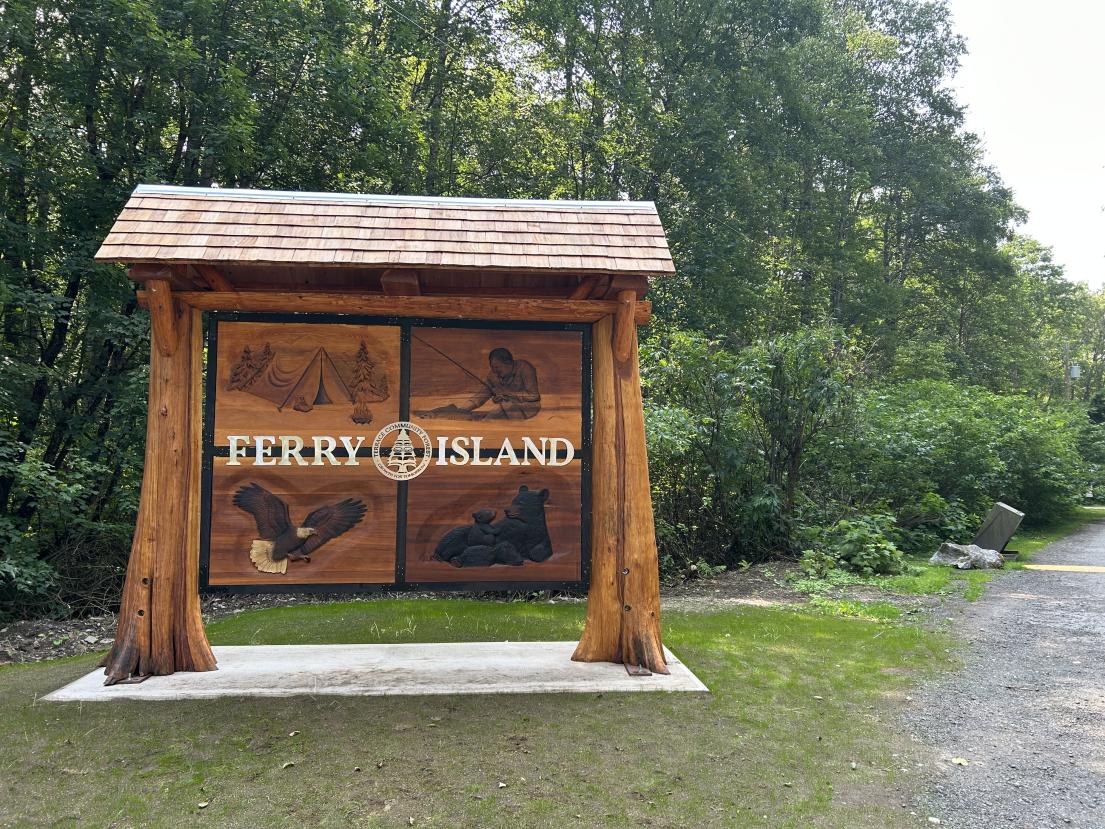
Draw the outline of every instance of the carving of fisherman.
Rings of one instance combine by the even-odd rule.
[[[509,350],[500,347],[490,351],[488,358],[490,370],[485,378],[484,387],[457,409],[477,415],[476,410],[490,401],[496,404],[498,409],[486,412],[484,416],[494,418],[500,417],[517,420],[531,418],[540,411],[541,403],[536,370],[530,362],[515,358]]]

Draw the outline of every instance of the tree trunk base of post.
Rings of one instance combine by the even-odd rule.
[[[573,661],[592,662],[602,661],[623,664],[632,676],[668,673],[661,637],[658,563],[649,484],[634,312],[635,292],[620,292],[617,319],[606,318],[595,324],[593,340],[593,399],[594,420],[592,446],[592,572],[585,629],[573,656]]]
[[[113,647],[100,665],[105,668],[105,685],[179,671],[216,670],[216,661],[205,636],[200,608],[198,579],[199,547],[202,398],[202,344],[200,311],[183,309],[168,296],[168,281],[162,280],[163,302],[153,314],[149,399],[145,463],[139,510]]]

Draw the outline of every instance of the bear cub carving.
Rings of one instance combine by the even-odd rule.
[[[549,490],[532,491],[523,484],[509,506],[504,511],[505,517],[496,523],[491,524],[496,512],[487,508],[473,514],[474,524],[449,530],[438,543],[432,558],[447,562],[457,567],[488,566],[498,564],[520,566],[526,561],[542,562],[552,556],[552,548],[545,515],[545,505],[549,497]]]

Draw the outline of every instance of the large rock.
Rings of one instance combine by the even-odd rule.
[[[983,548],[973,544],[963,545],[947,542],[941,545],[939,549],[930,560],[929,564],[942,564],[954,566],[960,569],[1001,569],[1004,565],[1004,561],[1000,553],[994,550]]]

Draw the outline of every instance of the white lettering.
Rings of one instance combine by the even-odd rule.
[[[265,466],[276,465],[276,460],[265,460],[272,457],[272,452],[275,442],[275,436],[263,435],[254,436],[254,441],[256,449],[256,455],[254,459],[254,465]]]
[[[281,447],[280,459],[277,465],[289,466],[292,465],[291,459],[294,458],[296,465],[303,466],[308,465],[308,462],[303,458],[301,454],[304,444],[302,437],[297,435],[280,435],[279,439]]]
[[[451,447],[456,456],[449,459],[450,465],[464,465],[468,463],[470,457],[468,449],[468,438],[458,436],[453,438]]]
[[[348,458],[345,464],[347,466],[356,466],[360,465],[357,457],[357,453],[364,441],[364,436],[358,436],[357,442],[354,446],[348,436],[341,436],[340,440],[348,455]]]
[[[249,441],[249,435],[228,435],[229,449],[229,459],[226,465],[242,465],[237,458],[245,456],[245,452],[244,447],[240,445]]]
[[[509,439],[510,438],[504,437],[503,443],[495,460],[496,464],[500,464],[504,458],[509,458],[509,465],[520,465],[517,455]]]
[[[550,454],[548,464],[551,466],[566,466],[573,460],[575,449],[573,445],[568,439],[554,437],[549,439]],[[557,444],[563,444],[565,448],[566,452],[565,458],[561,459],[557,457],[558,453]]]
[[[483,459],[480,456],[482,437],[478,436],[472,436],[472,452],[471,465],[478,466],[493,466],[494,460],[490,458]]]
[[[361,466],[357,454],[365,444],[365,436],[340,436],[312,435],[313,458],[304,458],[305,437],[297,435],[228,435],[228,465],[242,465],[241,459],[251,457],[246,445],[253,442],[252,464],[259,466],[326,466]],[[538,465],[564,467],[575,459],[575,447],[569,439],[560,437],[521,438],[521,453],[506,436],[494,456],[480,457],[484,437],[456,435],[451,438],[439,435],[436,439],[436,465],[470,466],[528,466],[533,462]],[[339,443],[346,453],[346,458],[338,458],[335,453]],[[279,455],[275,452],[279,442]]]
[[[546,447],[548,439],[544,437],[540,438],[541,442],[541,446],[539,448],[529,436],[523,436],[523,459],[520,465],[529,465],[530,458],[534,457],[539,465],[545,465],[546,461]]]
[[[327,458],[330,465],[336,466],[341,465],[339,460],[334,456],[334,450],[336,447],[336,441],[331,436],[314,436],[314,456],[313,465],[325,465],[323,458]]]

